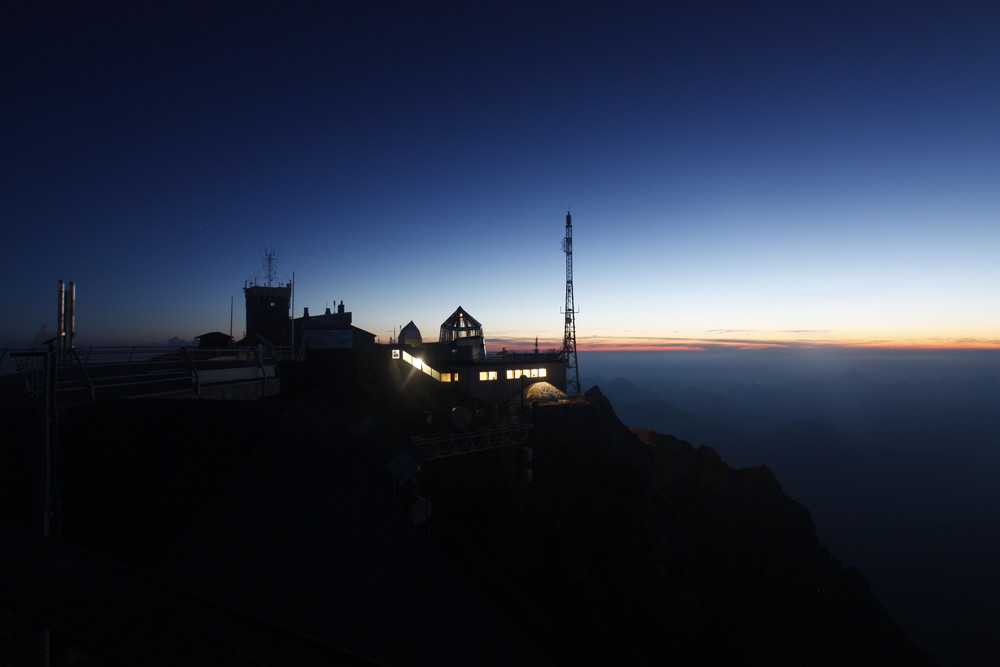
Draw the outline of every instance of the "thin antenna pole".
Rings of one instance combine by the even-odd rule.
[[[230,338],[232,338],[233,330],[233,324],[234,302],[234,296],[231,296],[230,320],[229,332]]]
[[[64,350],[65,330],[65,283],[61,278],[58,282],[57,309],[57,335],[58,339],[56,345],[56,349],[60,352]]]
[[[68,350],[75,350],[75,337],[76,333],[75,326],[75,320],[76,290],[74,281],[70,281],[68,292],[66,296],[67,308],[67,338],[66,345]]]
[[[272,287],[275,277],[275,263],[277,252],[272,248],[265,251],[266,278],[267,282],[267,287]]]

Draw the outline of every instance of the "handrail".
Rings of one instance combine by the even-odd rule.
[[[72,353],[76,359],[78,364],[83,372],[86,380],[90,389],[91,401],[96,401],[96,389],[93,381],[86,367],[82,362],[76,349],[72,348]]]
[[[49,354],[60,369],[56,391],[72,402],[78,402],[85,394],[90,403],[104,396],[130,396],[149,395],[153,390],[161,394],[194,392],[200,396],[207,385],[218,386],[260,381],[265,394],[269,384],[276,376],[279,350],[246,348],[219,348],[130,346],[101,348],[94,347],[70,350],[65,353],[53,353],[37,348],[25,350],[4,349],[0,359],[13,362],[30,396],[37,399],[41,396],[44,374],[42,361]],[[256,369],[250,376],[238,369]]]
[[[192,358],[190,352],[186,348],[182,348],[182,350],[192,367],[193,374],[195,385],[196,395],[201,396],[201,384],[198,369]]]

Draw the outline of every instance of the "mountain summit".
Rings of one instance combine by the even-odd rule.
[[[732,469],[714,451],[646,430],[629,430],[619,421],[609,400],[595,387],[588,392],[586,404],[536,407],[532,437],[534,479],[523,494],[520,533],[502,500],[503,489],[468,485],[469,475],[435,476],[440,522],[453,526],[492,566],[500,570],[592,665],[623,661],[628,664],[935,665],[934,660],[914,646],[875,599],[863,575],[856,568],[845,568],[819,542],[809,511],[784,494],[776,478],[767,467]],[[577,656],[556,653],[557,662],[569,663]]]

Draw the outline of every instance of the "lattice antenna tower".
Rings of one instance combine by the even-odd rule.
[[[563,250],[566,256],[566,289],[565,306],[563,312],[565,319],[563,351],[566,362],[566,392],[571,395],[581,394],[579,380],[575,320],[576,309],[574,303],[573,280],[572,229],[572,222],[571,215],[567,211],[566,218],[565,236],[563,244]]]
[[[266,274],[266,287],[272,287],[276,276],[276,268],[277,252],[272,248],[264,251],[265,261],[264,267],[263,267]]]
[[[254,277],[252,284],[269,287],[283,286],[282,282],[290,284],[288,277],[283,274],[278,268],[277,262],[278,256],[278,251],[273,248],[263,250],[264,258],[263,264]]]

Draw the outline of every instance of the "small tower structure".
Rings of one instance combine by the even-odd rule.
[[[485,344],[482,324],[459,306],[456,310],[440,327],[439,344],[451,346],[461,358],[482,359],[486,357]]]
[[[245,341],[251,344],[256,344],[260,336],[275,345],[291,344],[290,312],[293,286],[290,280],[282,285],[277,276],[277,252],[272,249],[264,252],[264,264],[253,280],[246,283],[244,289],[246,304],[246,328]]]
[[[566,285],[565,306],[563,312],[565,320],[563,347],[563,353],[566,363],[566,393],[572,396],[580,393],[576,338],[575,315],[577,311],[575,310],[573,284],[572,226],[572,217],[567,211],[563,247],[566,257]]]

